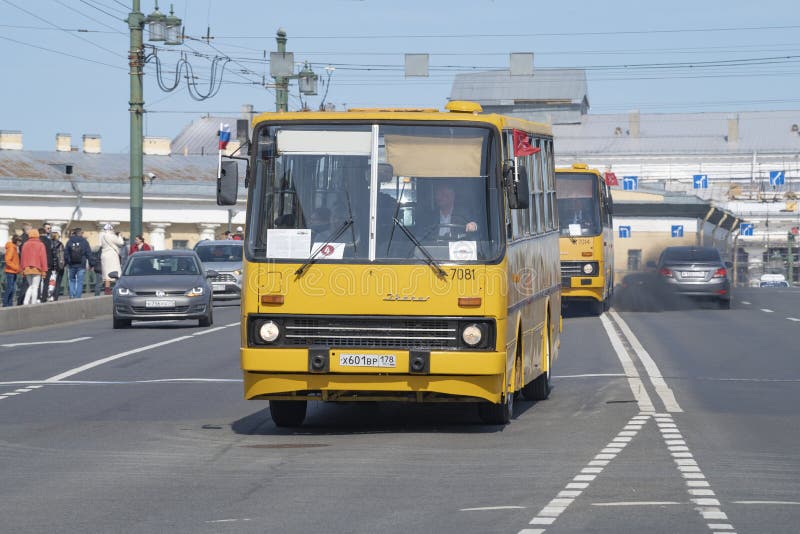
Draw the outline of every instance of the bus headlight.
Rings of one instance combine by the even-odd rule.
[[[584,274],[589,275],[593,274],[595,270],[595,266],[591,263],[587,263],[585,264],[584,264],[582,269],[584,273]]]
[[[463,329],[462,334],[462,340],[468,345],[472,347],[477,346],[481,341],[483,337],[483,332],[480,326],[476,324],[469,324]]]
[[[259,337],[265,342],[270,343],[275,341],[278,337],[280,333],[280,329],[276,323],[272,321],[267,321],[261,324],[258,330]]]

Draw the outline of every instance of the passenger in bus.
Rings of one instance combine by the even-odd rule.
[[[473,239],[478,229],[478,224],[471,216],[455,205],[456,195],[454,186],[449,183],[443,181],[435,183],[433,192],[436,209],[435,213],[427,219],[423,219],[423,225],[430,227],[425,236],[436,236],[447,239],[457,237],[466,233],[472,235]]]

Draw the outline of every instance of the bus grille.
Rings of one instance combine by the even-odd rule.
[[[565,278],[573,276],[583,276],[582,267],[586,262],[570,261],[561,261],[561,270],[562,278]]]
[[[212,279],[212,282],[229,282],[234,283],[236,282],[236,278],[232,274],[226,273],[221,273]]]
[[[288,318],[285,324],[284,343],[290,346],[305,346],[320,345],[332,347],[346,347],[404,349],[452,349],[458,347],[457,329],[458,325],[457,321],[430,319],[361,318],[357,319],[336,317],[316,318],[304,317],[300,318]]]

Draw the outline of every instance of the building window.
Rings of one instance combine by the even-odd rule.
[[[188,240],[179,240],[173,239],[172,242],[172,248],[177,250],[178,249],[188,249]]]
[[[639,271],[641,267],[641,259],[642,253],[641,249],[628,249],[627,266],[627,271]]]

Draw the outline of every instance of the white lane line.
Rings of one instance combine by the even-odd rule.
[[[599,317],[613,347],[619,359],[627,377],[630,388],[637,402],[641,412],[654,412],[655,409],[649,396],[640,378],[633,362],[628,355],[624,347],[620,338],[614,329],[610,320],[604,314]]]
[[[616,311],[610,309],[609,313],[620,328],[623,334],[640,360],[657,393],[664,404],[667,412],[684,412],[677,402],[672,391],[663,379],[663,376],[655,362],[639,341],[627,324],[619,315]]]
[[[760,505],[800,505],[800,502],[792,501],[749,501],[745,500],[743,501],[731,501],[735,504]]]
[[[769,309],[765,309],[763,308],[760,310],[766,313],[773,313],[773,310]]]
[[[243,518],[241,519],[231,519],[209,520],[204,522],[207,523],[212,524],[217,523],[229,523],[242,521],[243,522],[251,521],[253,519],[247,518]]]
[[[22,384],[40,384],[37,388],[42,385],[65,384],[65,379],[90,369],[130,355],[147,351],[156,348],[183,341],[193,339],[194,335],[186,335],[126,351],[93,361],[78,367],[63,372],[41,381],[15,382]],[[193,381],[206,381],[229,380],[227,379],[165,379],[169,381],[179,380],[178,381],[190,380]],[[0,400],[12,396],[18,395],[18,392],[12,392],[1,395]],[[217,330],[239,324],[239,322],[216,328],[211,330]],[[91,338],[75,338],[78,340]],[[30,387],[28,391],[35,388]]]
[[[50,344],[68,344],[86,340],[93,338],[90,335],[85,337],[81,337],[65,340],[54,340],[44,341],[28,342],[10,343],[0,344],[0,346],[9,348],[23,346],[47,345]]]
[[[606,454],[602,453],[597,455],[576,475],[566,485],[563,490],[540,510],[538,514],[530,520],[529,525],[540,526],[552,525],[566,510],[597,477],[603,470],[606,465],[598,466],[596,462],[602,457],[610,460],[616,457],[616,454]],[[640,413],[626,423],[626,427],[636,424],[641,426],[647,419],[647,415]],[[541,528],[526,528],[521,530],[516,534],[542,534],[547,529]],[[618,448],[614,448],[614,452],[619,452],[628,443],[622,443]],[[610,450],[607,446],[603,451]]]
[[[203,335],[222,330],[226,328],[226,326],[220,326],[218,327],[217,327],[193,333],[192,336],[198,336]]]
[[[598,373],[594,374],[588,374],[566,375],[553,375],[552,378],[584,378],[607,377],[623,377],[627,376],[623,373]]]
[[[224,327],[229,327],[241,325],[239,324],[242,322],[238,321],[236,322],[224,325]]]
[[[795,322],[800,322],[800,319],[792,317],[787,317],[787,321],[788,320]]]
[[[592,506],[606,507],[623,506],[651,506],[674,505],[682,504],[676,501],[675,501],[624,501],[620,502],[612,502],[596,503],[592,503]]]
[[[740,303],[746,305],[750,305],[751,303],[747,301],[740,301]]]
[[[501,510],[520,509],[524,509],[524,506],[516,506],[511,505],[507,506],[501,506],[481,507],[467,508],[459,509],[459,511],[486,511]]]

